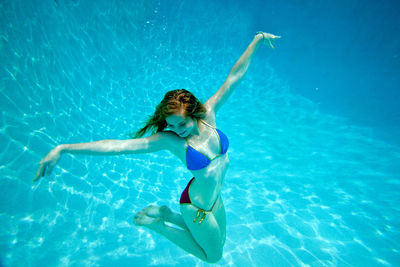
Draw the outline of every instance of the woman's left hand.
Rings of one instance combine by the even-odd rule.
[[[262,32],[258,32],[257,34],[261,34],[263,38],[265,44],[268,40],[268,42],[271,48],[275,48],[274,47],[272,43],[271,40],[281,38],[281,36],[277,36],[269,33]]]

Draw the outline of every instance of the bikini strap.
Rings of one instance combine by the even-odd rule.
[[[208,213],[212,211],[217,201],[217,199],[216,199],[213,205],[209,211],[199,208],[198,207],[197,215],[195,219],[193,221],[194,223],[198,222],[197,223],[201,224],[202,222],[206,217]]]
[[[213,126],[208,123],[202,119],[199,120],[202,122],[206,125],[214,129],[215,129],[217,128]]]

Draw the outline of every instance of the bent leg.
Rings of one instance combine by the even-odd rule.
[[[219,223],[213,212],[208,212],[201,224],[193,221],[197,216],[198,209],[195,205],[185,203],[180,205],[182,216],[188,228],[194,239],[204,251],[206,256],[206,261],[210,263],[214,263],[221,259],[223,252],[223,247],[224,243],[223,241],[225,233],[221,233]]]
[[[168,226],[164,224],[164,226],[157,230],[156,231],[181,248],[187,252],[195,256],[204,261],[206,261],[207,260],[206,255],[204,251],[194,239],[190,232],[187,230],[183,230]]]
[[[175,213],[171,211],[172,212],[165,217],[165,221],[169,222],[180,227],[185,230],[189,230],[188,229],[183,219],[181,214],[177,213]]]
[[[221,196],[219,196],[216,203],[214,208],[212,212],[214,215],[217,221],[220,228],[221,235],[222,239],[222,245],[224,245],[226,240],[226,214],[225,210]]]
[[[169,240],[187,252],[206,262],[213,263],[217,262],[222,256],[225,234],[225,214],[221,212],[221,209],[222,201],[220,205],[216,205],[211,213],[210,211],[201,224],[192,222],[197,215],[198,208],[191,204],[180,204],[182,215],[175,213],[171,213],[168,220],[161,217],[159,207],[147,207],[135,215],[134,222],[137,225],[144,226],[164,236]],[[169,221],[177,225],[182,225],[182,218],[186,227],[183,230],[165,225],[164,221]],[[218,220],[222,221],[220,226]]]
[[[135,215],[134,224],[140,226],[144,226],[164,236],[169,240],[187,252],[195,256],[204,261],[206,261],[206,255],[201,247],[197,243],[193,238],[190,232],[186,229],[183,230],[172,227],[165,225],[164,221],[159,217],[155,218],[147,215],[144,209]]]

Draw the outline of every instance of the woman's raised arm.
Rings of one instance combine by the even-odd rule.
[[[263,41],[267,44],[274,48],[271,42],[271,40],[276,38],[280,38],[280,36],[276,36],[272,34],[262,32],[258,32],[250,44],[233,67],[230,72],[226,80],[219,89],[210,99],[205,102],[205,105],[209,107],[214,113],[225,103],[228,98],[232,93],[234,89],[240,82],[243,78],[251,62],[253,56],[259,45]]]
[[[150,153],[166,149],[170,150],[171,142],[171,134],[167,132],[160,132],[145,138],[143,138],[124,140],[102,140],[88,143],[66,144],[59,145],[53,149],[40,161],[38,170],[33,181],[36,181],[42,177],[49,175],[59,160],[62,154],[66,153],[75,154],[100,155],[116,155],[129,154]]]

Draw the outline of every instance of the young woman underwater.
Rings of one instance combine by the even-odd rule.
[[[68,144],[61,144],[50,151],[41,161],[34,181],[50,174],[62,154],[67,153],[75,154],[106,155],[149,153],[164,150],[168,150],[180,159],[194,175],[182,193],[180,200],[180,214],[172,212],[168,207],[148,206],[134,216],[134,225],[144,226],[162,235],[189,253],[206,262],[215,263],[221,259],[226,235],[226,215],[220,193],[229,163],[227,151],[229,146],[229,141],[226,135],[216,127],[216,113],[232,93],[234,89],[243,78],[258,47],[262,42],[268,44],[273,48],[271,41],[281,37],[259,31],[250,44],[233,67],[225,81],[215,94],[203,104],[191,93],[185,89],[175,90],[167,92],[144,128],[138,131],[134,139],[124,140],[102,140],[88,143]],[[153,134],[147,137],[142,137],[149,131]],[[178,226],[179,228],[168,226],[165,222]]]

